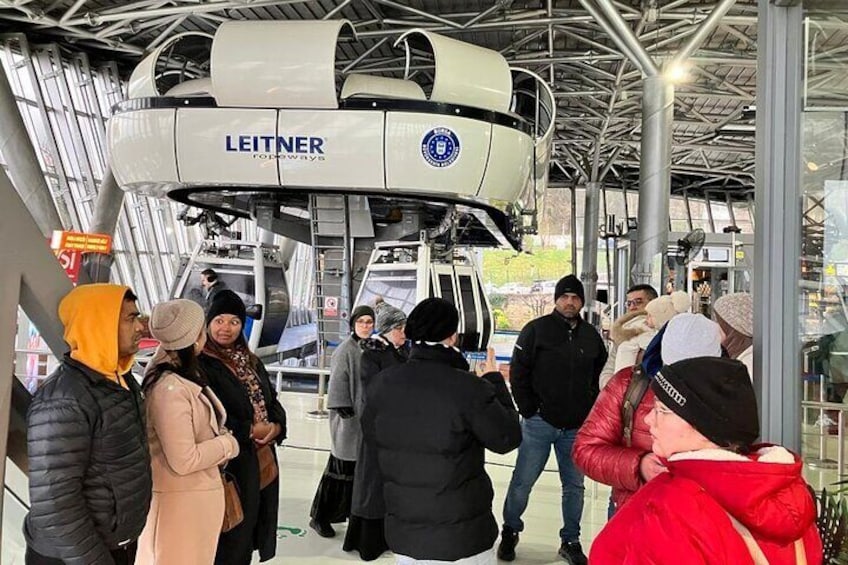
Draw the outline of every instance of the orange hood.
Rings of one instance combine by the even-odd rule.
[[[59,317],[65,328],[64,337],[70,348],[70,356],[78,362],[118,383],[123,384],[119,376],[129,372],[134,361],[133,356],[118,358],[118,328],[123,298],[129,287],[111,284],[88,284],[78,286],[62,299],[59,306]]]

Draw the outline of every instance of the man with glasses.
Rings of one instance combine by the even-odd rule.
[[[614,322],[613,329],[623,327],[626,323],[630,326],[635,326],[644,323],[646,318],[644,311],[647,304],[652,300],[658,297],[658,293],[651,285],[645,284],[638,284],[629,288],[626,294],[626,313]],[[599,381],[601,390],[615,373],[617,348],[613,342],[609,347],[609,357],[601,373]],[[634,314],[634,312],[641,312],[641,314]]]
[[[143,331],[135,294],[127,287],[111,284],[79,285],[60,301],[58,315],[64,326],[64,338],[70,349],[59,367],[34,395],[27,417],[28,437],[30,510],[25,520],[26,565],[98,564],[127,565],[134,563],[138,538],[144,528],[152,491],[150,460],[140,387],[131,372]]]

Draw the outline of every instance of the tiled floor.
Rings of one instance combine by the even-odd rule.
[[[296,393],[282,393],[281,398],[289,416],[289,438],[279,452],[281,465],[281,494],[277,556],[271,564],[327,564],[360,561],[357,553],[346,553],[341,550],[345,527],[338,525],[336,538],[326,539],[320,537],[308,528],[308,515],[312,498],[328,455],[329,437],[327,420],[309,420],[305,413],[316,408],[316,395]],[[524,517],[525,529],[518,547],[516,563],[537,565],[563,562],[556,554],[559,544],[558,532],[561,526],[559,478],[556,469],[555,457],[551,456],[548,466],[533,491],[528,509]],[[609,488],[586,480],[586,488],[582,538],[584,549],[587,553],[592,540],[605,523]],[[488,453],[487,470],[493,481],[495,492],[494,508],[496,518],[500,524],[500,514],[516,453],[504,456]],[[387,553],[378,563],[392,563],[393,559]]]

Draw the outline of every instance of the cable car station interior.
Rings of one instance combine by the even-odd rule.
[[[627,311],[628,288],[646,283],[663,295],[686,292],[690,311],[712,318],[715,301],[731,293],[753,296],[753,385],[758,401],[761,439],[801,454],[804,477],[817,493],[845,475],[848,356],[848,4],[831,0],[134,0],[0,0],[0,364],[0,476],[3,486],[0,563],[24,563],[24,517],[29,509],[26,417],[32,398],[67,352],[57,305],[77,285],[109,281],[132,288],[144,317],[160,302],[183,297],[205,306],[204,273],[211,269],[246,305],[245,338],[267,369],[278,399],[288,414],[288,440],[277,449],[281,487],[275,563],[339,563],[358,559],[308,528],[311,498],[329,452],[326,393],[332,352],[350,335],[353,308],[384,301],[408,315],[425,298],[447,299],[458,310],[458,347],[474,369],[493,347],[499,368],[507,376],[515,341],[526,322],[552,311],[557,280],[574,273],[586,288],[582,317],[609,343],[613,323]],[[531,503],[517,563],[557,563],[546,541],[559,515],[559,478],[550,460]],[[610,487],[587,479],[581,537],[585,552],[606,522]],[[485,453],[499,509],[516,456]],[[139,382],[159,343],[147,334],[132,369]]]

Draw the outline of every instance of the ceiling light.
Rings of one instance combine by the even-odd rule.
[[[671,64],[665,69],[664,74],[667,80],[674,84],[677,84],[685,82],[689,80],[689,69],[687,65],[683,64]]]
[[[809,171],[814,172],[818,171],[820,169],[819,168],[818,164],[812,161],[806,161],[806,166]]]

